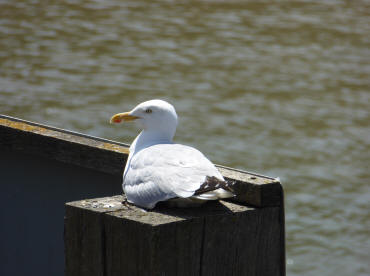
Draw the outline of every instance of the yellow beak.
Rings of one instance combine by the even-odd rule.
[[[141,118],[136,116],[130,115],[129,111],[124,113],[119,113],[112,116],[110,120],[110,123],[121,123],[123,119],[123,121],[128,122],[133,121],[139,118]]]

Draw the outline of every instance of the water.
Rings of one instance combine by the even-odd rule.
[[[369,1],[150,1],[139,0],[131,1],[48,1],[0,0],[0,113],[129,143],[138,132],[133,125],[112,126],[107,123],[112,114],[129,110],[141,101],[154,98],[166,99],[174,104],[181,119],[176,137],[177,142],[192,145],[204,152],[215,163],[281,177],[286,194],[287,275],[369,275],[370,229],[369,201],[370,127],[369,123],[370,83],[370,5]]]

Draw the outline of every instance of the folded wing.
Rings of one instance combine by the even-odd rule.
[[[126,173],[123,184],[123,188],[128,200],[140,206],[150,209],[154,207],[157,202],[175,198],[188,198],[192,197],[201,200],[209,200],[226,197],[230,197],[231,194],[220,187],[215,190],[204,188],[208,179],[217,179],[222,182],[225,180],[214,165],[199,151],[194,148],[188,146],[176,144],[158,144],[146,148],[138,152],[133,155]]]

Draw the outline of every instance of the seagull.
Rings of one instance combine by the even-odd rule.
[[[158,202],[165,201],[172,206],[181,207],[193,207],[198,206],[207,201],[233,197],[232,189],[212,162],[196,149],[185,145],[173,143],[173,138],[175,134],[178,120],[174,106],[165,101],[156,99],[141,103],[129,112],[115,114],[110,118],[110,123],[135,122],[142,130],[130,146],[130,151],[123,175],[123,181],[122,186],[128,202],[146,209],[153,209]]]

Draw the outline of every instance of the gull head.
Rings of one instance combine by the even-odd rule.
[[[145,131],[150,132],[156,132],[167,133],[170,137],[172,139],[175,133],[177,125],[178,118],[174,107],[169,103],[165,101],[161,100],[150,100],[137,105],[135,108],[128,112],[120,113],[113,115],[110,120],[111,123],[131,122],[135,122],[139,127]]]

